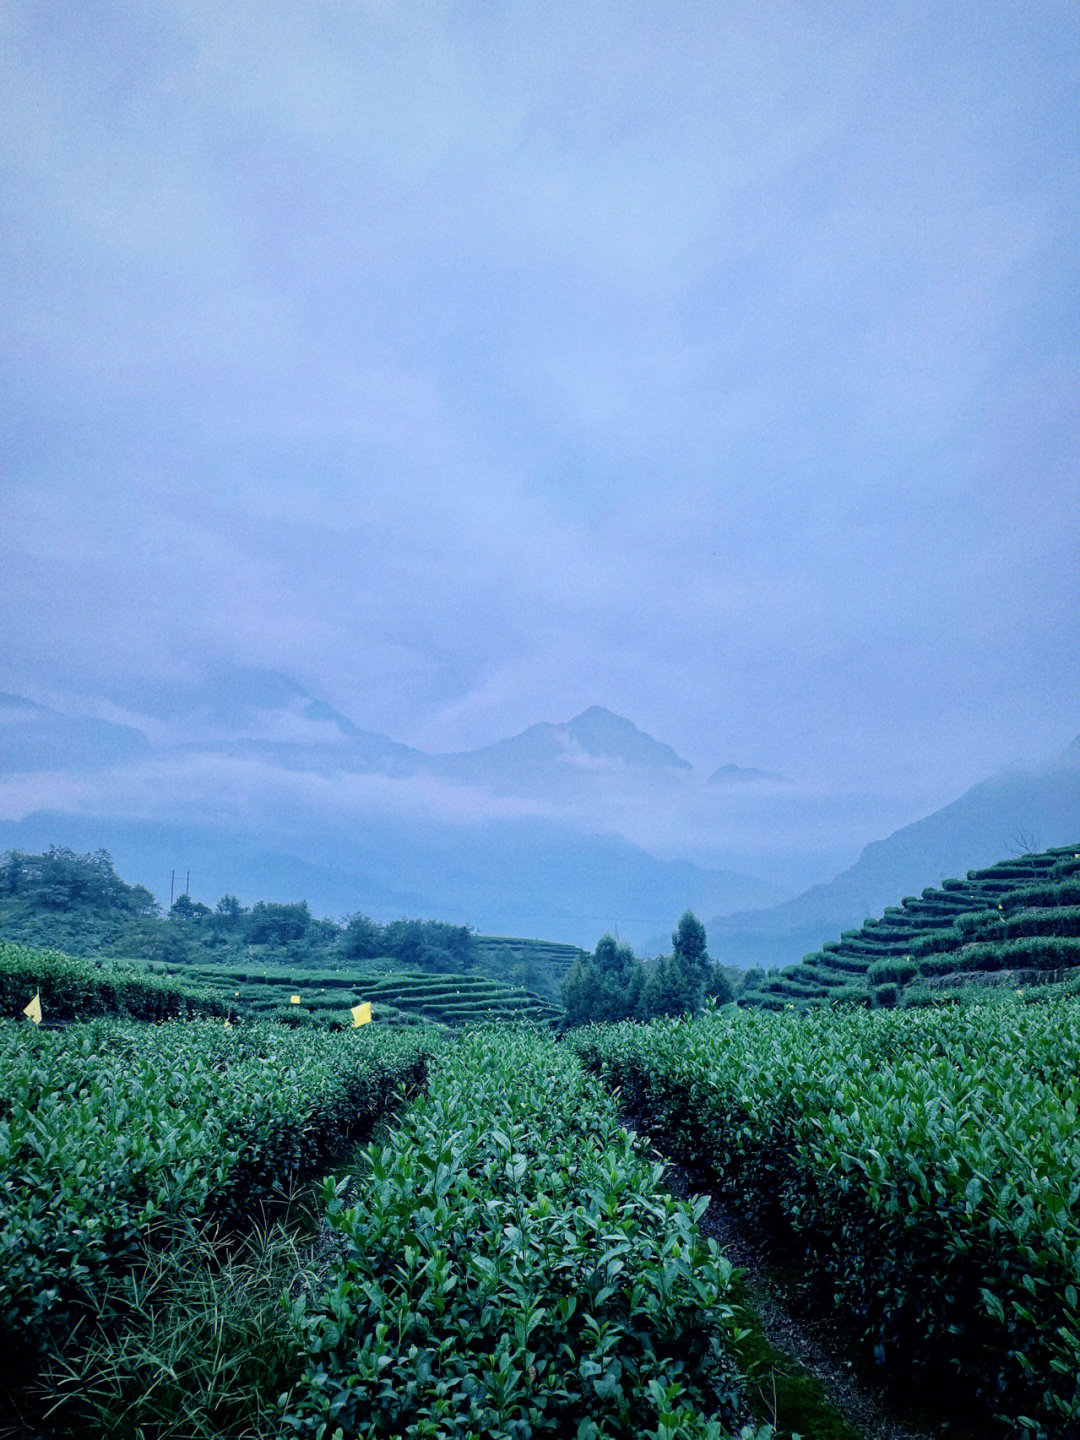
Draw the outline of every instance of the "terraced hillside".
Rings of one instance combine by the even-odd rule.
[[[478,962],[484,973],[535,992],[561,1008],[562,983],[576,960],[588,953],[573,945],[543,940],[477,935],[475,939]]]
[[[772,972],[738,999],[741,1006],[773,1008],[817,1006],[833,1003],[913,1004],[978,977],[1019,978],[1022,982],[1062,980],[1080,971],[1080,843],[1005,860],[909,897],[856,930],[848,930],[796,965]]]
[[[397,1024],[435,1022],[454,1026],[500,1019],[551,1021],[559,1015],[558,1007],[532,992],[488,976],[394,970],[392,957],[379,957],[354,968],[338,970],[292,966],[267,967],[259,971],[211,964],[166,967],[160,961],[148,966],[152,971],[171,975],[217,995],[253,1019],[275,1017],[293,1024],[336,1022],[349,1023],[349,1008],[362,1000],[372,1002],[374,1021]],[[300,996],[299,1004],[291,1004],[292,995]]]
[[[486,976],[397,972],[385,976],[370,986],[364,997],[371,1000],[374,1006],[388,1006],[408,1015],[453,1026],[496,1020],[525,1020],[548,1023],[557,1019],[561,1013],[559,1007],[529,991]]]

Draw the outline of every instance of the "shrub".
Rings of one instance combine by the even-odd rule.
[[[876,962],[870,966],[867,972],[868,981],[872,986],[890,983],[904,985],[918,973],[918,967],[909,959],[889,959]]]
[[[198,1017],[223,1017],[234,1012],[223,1000],[205,991],[116,962],[82,960],[52,951],[40,951],[0,939],[0,1015],[16,1018],[34,993],[39,992],[45,1020],[68,1022],[112,1014],[147,1021]]]

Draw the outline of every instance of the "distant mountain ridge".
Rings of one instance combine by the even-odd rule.
[[[1069,844],[1080,831],[1080,740],[1078,736],[1056,762],[1037,770],[1013,769],[976,784],[952,803],[866,847],[855,864],[827,884],[818,885],[768,910],[715,916],[707,928],[717,959],[745,967],[793,964],[844,929],[880,915],[886,905],[898,905],[904,896],[938,884],[943,877],[962,876],[968,870],[992,865],[1009,853]]]
[[[591,947],[606,929],[620,929],[628,940],[673,924],[687,905],[705,911],[771,904],[785,894],[779,887],[733,870],[656,857],[603,823],[613,806],[629,806],[675,795],[692,768],[675,750],[604,707],[594,705],[564,723],[545,722],[476,750],[431,754],[359,727],[296,682],[272,673],[248,675],[226,701],[213,685],[194,695],[166,694],[157,704],[152,728],[174,731],[181,739],[154,746],[142,732],[98,720],[69,722],[55,712],[12,696],[0,710],[0,773],[28,775],[31,796],[37,771],[101,772],[109,810],[98,809],[80,785],[78,814],[42,807],[0,823],[0,847],[39,851],[54,843],[80,849],[108,848],[122,871],[166,899],[171,871],[194,872],[194,892],[211,904],[226,890],[254,898],[306,899],[321,914],[367,910],[386,920],[405,914],[470,923],[490,933],[532,935]],[[164,798],[149,812],[138,805],[143,785]]]
[[[314,913],[336,917],[360,910],[386,921],[406,915],[469,924],[489,934],[512,934],[592,947],[603,932],[619,930],[625,940],[653,933],[666,916],[669,929],[687,905],[699,912],[765,903],[783,894],[772,885],[737,873],[699,867],[685,861],[661,861],[616,836],[593,835],[553,822],[498,821],[468,828],[410,825],[401,821],[373,820],[356,833],[321,833],[302,845],[239,830],[41,811],[17,821],[0,821],[0,849],[39,853],[55,842],[80,851],[107,848],[120,871],[168,904],[170,870],[177,869],[180,888],[191,871],[193,896],[213,905],[226,890],[248,903],[260,898],[288,901],[307,900]]]
[[[589,946],[606,929],[622,927],[622,937],[640,945],[667,934],[685,907],[707,917],[714,953],[731,964],[788,964],[835,933],[947,874],[996,861],[1020,830],[1051,846],[1080,832],[1080,735],[1053,767],[992,777],[941,810],[866,847],[855,866],[789,900],[781,887],[754,877],[755,836],[768,822],[787,831],[820,813],[817,799],[775,772],[726,763],[702,780],[676,750],[599,704],[564,722],[540,722],[492,744],[467,751],[430,753],[361,727],[291,678],[271,671],[210,672],[196,686],[160,685],[136,696],[148,731],[98,718],[70,716],[15,695],[0,695],[0,761],[12,818],[0,823],[0,844],[34,850],[56,843],[113,850],[124,871],[159,895],[172,867],[196,871],[200,894],[212,903],[225,890],[308,901],[326,914],[370,907],[386,919],[405,913]],[[653,844],[669,855],[699,855],[705,863],[650,854]],[[111,713],[129,717],[119,695]],[[60,799],[71,776],[71,804]]]
[[[147,736],[137,729],[90,717],[71,717],[20,696],[0,692],[0,774],[53,770],[69,766],[79,769],[95,771],[147,754],[151,747]]]

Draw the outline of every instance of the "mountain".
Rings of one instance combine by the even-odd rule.
[[[147,753],[151,747],[146,735],[136,729],[90,717],[70,717],[20,696],[0,692],[0,775],[54,771],[59,769],[96,772]]]
[[[539,723],[514,736],[477,750],[428,756],[422,763],[426,772],[462,783],[485,786],[501,794],[521,794],[563,799],[613,783],[629,783],[633,785],[671,784],[693,768],[670,747],[639,730],[632,722],[600,706],[593,706],[566,723]]]
[[[249,904],[259,899],[308,902],[314,912],[337,917],[361,910],[384,922],[405,915],[469,924],[489,934],[532,936],[591,947],[605,930],[618,931],[622,940],[637,943],[666,923],[669,930],[688,906],[701,913],[768,903],[783,893],[767,883],[723,870],[704,869],[683,861],[661,861],[618,837],[590,834],[558,822],[512,819],[460,826],[371,817],[358,827],[315,830],[298,845],[257,833],[199,825],[37,812],[18,822],[0,821],[0,850],[43,851],[54,842],[80,851],[107,848],[120,872],[168,905],[171,872],[180,891],[191,874],[191,896],[212,905],[227,891]]]
[[[673,925],[687,906],[701,913],[774,904],[785,891],[730,867],[657,857],[631,839],[643,826],[630,823],[663,812],[679,834],[688,799],[702,789],[686,759],[621,716],[597,705],[562,723],[539,723],[488,747],[433,755],[363,729],[284,674],[243,669],[213,672],[187,687],[148,680],[137,699],[150,733],[170,738],[156,744],[133,728],[71,718],[12,696],[0,702],[0,735],[5,767],[16,776],[9,791],[9,820],[0,821],[0,847],[37,852],[54,843],[78,850],[109,849],[118,868],[168,904],[172,871],[208,904],[230,891],[245,901],[305,898],[318,913],[340,915],[360,910],[386,921],[405,914],[472,924],[488,932],[538,937],[589,946],[608,928],[632,943]]]
[[[939,884],[941,879],[993,864],[1007,855],[1072,843],[1080,834],[1080,736],[1055,763],[1035,770],[1013,769],[976,784],[953,803],[865,848],[856,863],[832,880],[768,910],[717,916],[707,925],[711,952],[727,964],[765,967],[795,963],[847,928],[856,927],[908,895]]]

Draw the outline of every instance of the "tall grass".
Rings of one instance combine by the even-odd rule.
[[[302,1339],[292,1306],[300,1294],[318,1289],[324,1281],[319,1239],[306,1239],[287,1222],[258,1225],[237,1243],[191,1224],[181,1245],[153,1257],[146,1271],[126,1284],[122,1317],[110,1330],[93,1336],[81,1353],[58,1363],[42,1377],[38,1400],[56,1437],[108,1437],[113,1440],[268,1440],[280,1432],[279,1398],[302,1370]]]

